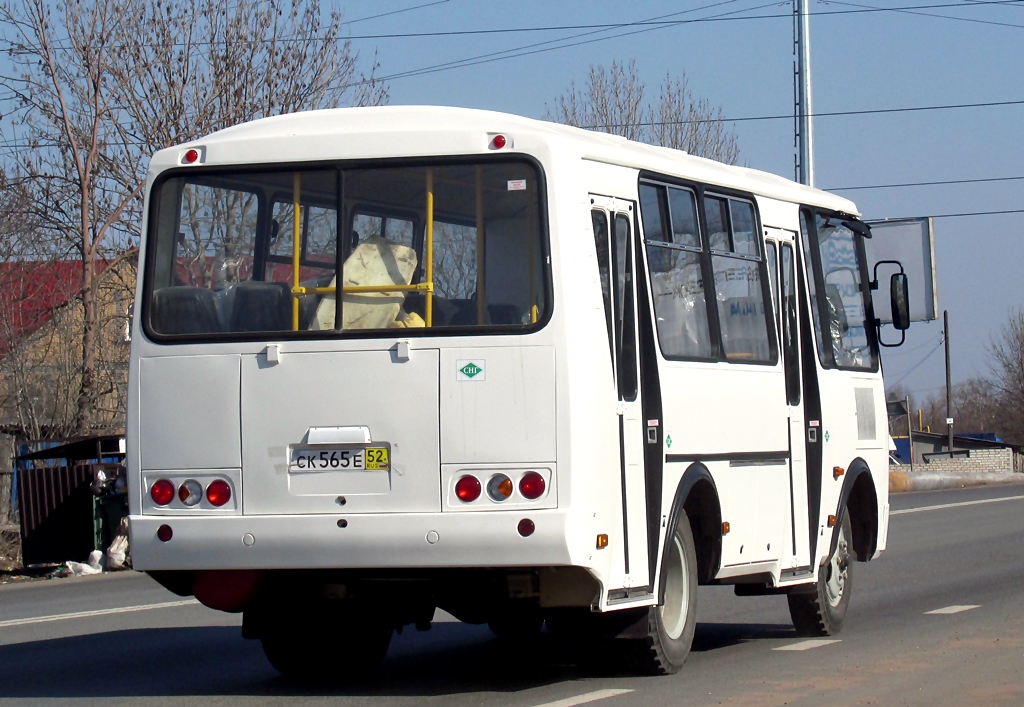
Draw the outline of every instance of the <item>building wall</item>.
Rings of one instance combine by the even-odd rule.
[[[1001,473],[1020,472],[1024,471],[1021,461],[1021,455],[1015,455],[1013,449],[1008,448],[1000,449],[979,449],[969,450],[969,456],[957,456],[953,458],[934,457],[929,461],[916,467],[917,471],[956,473]]]

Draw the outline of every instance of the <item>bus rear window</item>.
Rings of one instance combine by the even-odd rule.
[[[149,332],[161,338],[275,333],[342,332],[361,330],[494,327],[525,328],[545,318],[549,304],[538,170],[530,163],[504,161],[405,167],[322,167],[297,169],[178,173],[155,186],[149,227],[144,320]]]

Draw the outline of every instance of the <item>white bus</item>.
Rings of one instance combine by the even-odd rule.
[[[736,585],[736,594],[785,594],[799,632],[825,636],[841,629],[850,597],[853,560],[869,561],[885,548],[888,516],[886,411],[863,239],[870,236],[851,201],[771,175],[583,130],[492,112],[438,107],[384,107],[309,112],[258,120],[155,154],[149,169],[131,362],[127,427],[132,561],[167,587],[217,609],[243,613],[243,636],[260,640],[272,665],[286,674],[357,673],[381,663],[395,629],[428,627],[436,609],[519,639],[541,629],[622,648],[644,673],[672,673],[682,666],[693,638],[698,583]],[[905,275],[892,279],[897,320],[905,320]]]

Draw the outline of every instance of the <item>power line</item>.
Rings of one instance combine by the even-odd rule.
[[[886,385],[894,387],[899,384],[928,360],[943,344],[944,340],[940,339],[938,343],[922,358],[901,376],[900,378],[893,382],[887,382]]]
[[[432,31],[401,33],[383,33],[348,36],[351,40],[396,39],[453,36],[524,33],[585,30],[610,30],[631,27],[648,27],[656,29],[706,22],[730,22],[768,19],[791,18],[793,13],[788,13],[703,18],[676,20],[653,19],[629,22],[515,27],[485,29]],[[812,17],[834,16],[856,14],[869,14],[883,12],[906,12],[922,9],[965,8],[965,3],[947,3],[910,6],[906,8],[892,8],[861,5],[833,0],[823,0],[824,2],[851,6],[859,9],[822,11],[812,13]],[[988,0],[969,3],[970,6],[998,5],[1015,5],[1019,7],[1022,0]],[[974,21],[1013,27],[1024,27],[1020,25],[962,18],[931,14],[926,16],[955,20]],[[749,8],[747,12],[765,7],[778,6],[778,1],[757,7]]]
[[[944,15],[917,11],[923,8],[908,7],[910,8],[877,8],[873,6],[844,2],[837,0],[824,0],[825,2],[834,4],[860,8],[867,8],[920,16],[974,23],[1024,29],[1024,25],[1019,24]],[[984,4],[1007,5],[1014,4],[1011,2],[986,2]],[[971,5],[983,4],[972,2],[966,4]],[[963,3],[956,5],[959,7],[964,7]]]
[[[893,184],[868,185],[845,187],[828,187],[823,189],[834,192],[841,191],[910,187],[963,184],[1024,180],[1024,176],[1016,176],[1014,177],[1003,177],[971,179],[949,180]]]
[[[355,20],[348,21],[341,23],[344,25],[351,25],[357,23],[403,13],[419,9],[447,3],[450,0],[433,0],[435,1],[414,6],[391,11],[360,18]]]
[[[397,73],[376,79],[382,81],[394,80],[472,66],[582,45],[654,30],[698,22],[791,18],[791,13],[734,17],[727,16],[777,5],[776,2],[730,13],[702,18],[681,20],[629,32],[623,32],[576,42],[569,41],[577,38],[610,31],[609,28],[595,29],[584,33],[472,57]],[[736,0],[728,1],[624,24],[622,27],[642,26],[646,23],[656,23],[667,18],[731,3]],[[894,11],[896,8],[869,8],[865,9],[816,12],[813,16],[843,15]],[[973,6],[991,4],[995,5],[1018,4],[1023,0],[980,0],[969,5]],[[961,7],[965,5],[952,4],[921,6],[911,6],[915,8]],[[541,49],[535,48],[552,44],[560,45]],[[791,115],[784,118],[791,119]]]
[[[902,217],[890,217],[890,220],[910,219],[931,218],[948,218],[969,217],[991,215],[999,215],[1024,213],[1024,209],[1014,209],[1012,210],[1001,210],[940,214],[930,214],[926,216]]]
[[[576,46],[593,42],[661,29],[674,25],[667,24],[596,38],[568,44],[561,43],[610,31],[608,28],[598,29],[543,42],[535,43],[500,51],[475,56],[422,68],[407,71],[380,78],[380,82],[470,66]],[[643,22],[652,22],[735,3],[739,0],[724,0],[724,1],[686,10],[648,18],[640,21],[624,24],[623,27],[635,26]],[[553,43],[561,46],[551,47]]]
[[[1016,105],[1024,105],[1024,100],[975,103],[951,104],[910,107],[823,112],[814,112],[810,117],[828,117],[862,115],[910,112],[987,107],[994,107]],[[737,117],[732,118],[641,122],[629,125],[656,127],[657,126],[714,122],[742,122],[786,119],[792,120],[793,114]],[[581,126],[585,129],[603,129],[624,127],[624,124],[607,124],[603,125]]]

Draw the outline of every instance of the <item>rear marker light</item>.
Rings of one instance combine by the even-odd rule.
[[[157,531],[157,536],[160,541],[165,542],[170,541],[173,535],[173,532],[170,526],[165,524],[160,526]]]
[[[164,506],[170,503],[174,499],[175,491],[173,484],[168,480],[164,479],[160,479],[151,486],[150,494],[153,501],[156,505]]]
[[[596,548],[600,550],[606,548],[609,542],[608,535],[606,534],[598,534],[596,541]]]
[[[492,144],[494,148],[499,150],[505,147],[507,143],[507,138],[503,135],[500,134],[495,136],[492,140]]]
[[[520,479],[519,486],[520,493],[526,498],[530,500],[534,500],[539,498],[544,494],[546,487],[546,483],[543,476],[537,472],[532,471],[527,473]]]
[[[189,164],[193,164],[199,159],[200,155],[199,151],[195,149],[190,149],[184,154],[184,159],[185,163]]]
[[[218,479],[210,483],[206,491],[207,500],[216,507],[220,507],[226,504],[231,499],[231,489],[227,482]]]
[[[481,490],[481,485],[478,479],[471,475],[467,475],[460,478],[455,485],[455,492],[457,497],[462,501],[467,503],[475,501],[480,496]]]
[[[514,485],[510,478],[504,474],[496,474],[488,481],[487,488],[487,495],[494,501],[499,503],[508,499],[512,494],[514,490]]]
[[[178,499],[185,505],[191,507],[199,504],[203,496],[203,490],[201,484],[197,481],[193,479],[188,479],[178,489]]]
[[[529,519],[522,519],[519,523],[517,528],[520,535],[524,537],[529,537],[535,532],[535,523]]]

